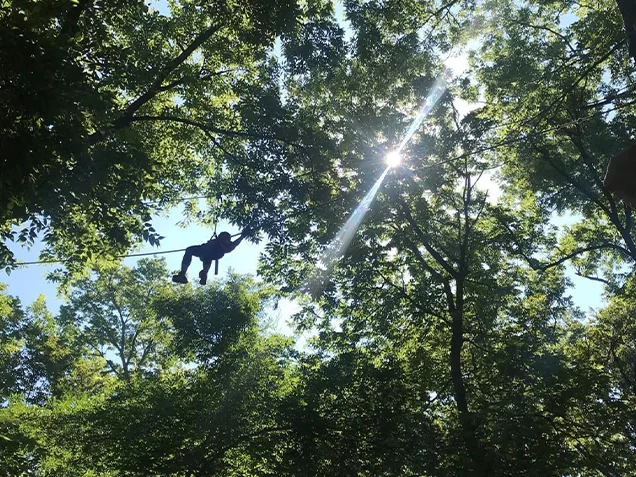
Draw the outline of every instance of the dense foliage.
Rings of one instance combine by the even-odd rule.
[[[636,240],[633,212],[605,189],[602,179],[608,159],[631,144],[635,134],[635,23],[629,2],[429,1],[214,1],[172,0],[166,3],[20,0],[0,3],[0,235],[0,264],[17,267],[7,244],[44,242],[42,258],[63,260],[67,298],[59,313],[48,312],[44,296],[28,307],[0,289],[0,472],[7,475],[200,476],[220,475],[618,476],[636,475]],[[186,200],[186,218],[210,224],[217,216],[254,229],[269,241],[258,271],[263,280],[235,276],[201,287],[171,285],[164,261],[143,259],[131,270],[113,259],[141,241],[159,243],[151,217],[192,195],[208,198],[205,210]],[[352,243],[318,281],[314,270],[340,226],[385,169],[384,155],[399,144],[430,91],[444,92],[403,150],[403,166],[391,169]],[[266,328],[266,314],[283,294],[301,303],[294,325],[315,335],[303,348]],[[593,310],[579,310],[572,301],[571,274],[603,284],[605,302]],[[450,75],[447,66],[464,58],[470,67]]]

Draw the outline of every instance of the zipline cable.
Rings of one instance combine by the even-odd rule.
[[[141,257],[144,256],[157,255],[174,253],[181,252],[185,251],[185,247],[184,249],[177,249],[165,251],[150,252],[144,253],[137,253],[133,254],[121,255],[117,256],[117,258]],[[36,265],[43,264],[47,264],[62,263],[70,261],[72,259],[56,259],[54,260],[45,260],[26,262],[16,262],[17,267],[18,266]]]
[[[116,258],[125,258],[138,257],[160,255],[164,254],[168,254],[180,252],[183,252],[187,249],[184,248],[180,249],[176,249],[164,251],[149,252],[141,253],[136,253],[116,256]],[[45,260],[26,262],[16,262],[16,265],[21,266],[32,265],[47,264],[62,263],[72,260],[70,259],[56,259],[54,260]],[[242,234],[238,233],[231,236],[235,237]]]

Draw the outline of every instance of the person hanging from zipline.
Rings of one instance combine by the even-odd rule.
[[[249,230],[244,230],[236,241],[232,241],[232,235],[227,232],[220,232],[217,237],[213,237],[206,243],[199,245],[187,247],[182,262],[180,272],[172,277],[172,281],[176,283],[189,283],[186,274],[192,260],[193,256],[200,258],[203,264],[203,268],[199,273],[200,284],[204,286],[207,282],[207,275],[213,261],[221,259],[225,254],[233,251],[249,233]]]

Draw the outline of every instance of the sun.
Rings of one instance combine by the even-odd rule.
[[[397,151],[390,151],[386,156],[385,160],[388,166],[391,167],[396,167],[400,164],[402,159],[401,154]]]

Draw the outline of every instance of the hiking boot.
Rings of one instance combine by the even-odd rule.
[[[202,285],[206,285],[207,281],[207,273],[203,270],[199,272],[200,284]]]
[[[188,283],[188,280],[185,273],[183,272],[181,272],[176,275],[173,276],[172,279],[173,282],[178,283],[184,284]]]

